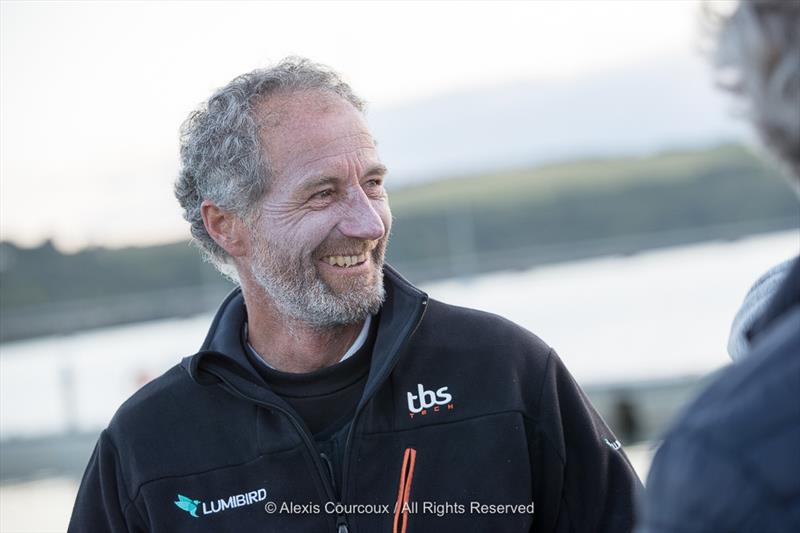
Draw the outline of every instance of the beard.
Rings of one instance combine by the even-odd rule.
[[[264,235],[251,234],[251,241],[254,246],[254,256],[250,266],[251,273],[256,281],[267,293],[281,312],[316,329],[323,329],[354,324],[363,321],[367,316],[378,312],[385,298],[382,272],[387,238],[381,238],[368,253],[373,269],[366,281],[362,275],[341,279],[337,290],[325,281],[320,273],[318,263],[319,259],[337,250],[368,250],[373,241],[350,239],[322,244],[310,255],[279,242],[272,241]]]

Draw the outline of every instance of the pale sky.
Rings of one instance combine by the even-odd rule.
[[[30,246],[49,236],[67,251],[87,245],[125,245],[174,241],[189,236],[171,189],[177,170],[177,130],[186,115],[215,89],[237,75],[295,53],[335,67],[369,103],[373,110],[477,85],[499,85],[510,81],[570,79],[659,57],[696,55],[699,1],[694,0],[570,1],[525,2],[224,2],[2,2],[0,20],[0,237]]]

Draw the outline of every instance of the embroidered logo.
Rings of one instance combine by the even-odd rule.
[[[616,439],[612,442],[607,438],[603,439],[607,445],[612,449],[616,451],[617,450],[618,450],[622,447],[621,443],[617,440]]]
[[[197,500],[178,494],[177,499],[174,503],[177,507],[186,512],[192,517],[197,518],[206,515],[217,513],[231,509],[250,505],[265,500],[267,496],[267,492],[265,488],[261,488],[257,490],[239,494],[232,495],[225,498],[205,502]]]
[[[407,399],[410,418],[413,418],[417,414],[424,416],[431,412],[440,412],[443,405],[448,410],[453,410],[455,406],[452,395],[448,391],[448,387],[442,387],[434,391],[426,390],[422,384],[417,384],[417,395],[407,391]]]
[[[174,502],[176,506],[190,514],[193,517],[197,518],[199,517],[196,513],[198,506],[201,502],[198,500],[193,500],[185,496],[178,494],[178,500]]]

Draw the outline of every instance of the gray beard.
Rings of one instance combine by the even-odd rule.
[[[354,282],[339,294],[335,293],[322,279],[316,266],[305,267],[301,261],[282,261],[261,247],[258,248],[250,270],[254,278],[267,293],[281,312],[296,320],[316,329],[326,329],[358,323],[365,320],[367,316],[378,312],[385,298],[382,272],[385,243],[372,250],[373,264],[377,265],[377,277],[372,285],[365,285]]]

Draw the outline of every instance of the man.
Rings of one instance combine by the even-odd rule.
[[[433,301],[383,262],[392,220],[384,184],[386,174],[362,115],[364,104],[334,72],[303,59],[289,59],[270,69],[255,71],[232,80],[184,123],[177,194],[195,238],[214,263],[241,285],[221,305],[200,351],[140,390],[122,406],[101,436],[81,485],[70,531],[338,531],[539,531],[631,531],[633,497],[640,483],[616,441],[553,351],[535,336],[502,318]]]
[[[656,456],[649,475],[642,532],[744,532],[775,533],[800,531],[800,261],[795,260],[764,310],[750,326],[746,337],[747,355],[725,371],[688,409],[666,438]],[[718,57],[737,77],[735,87],[748,107],[748,113],[768,151],[782,163],[796,188],[800,187],[800,3],[780,0],[742,2],[720,25]]]

